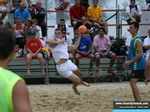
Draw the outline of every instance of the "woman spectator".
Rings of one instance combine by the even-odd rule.
[[[43,56],[41,52],[42,44],[40,40],[36,38],[36,32],[32,31],[31,30],[30,35],[31,38],[27,40],[26,45],[27,53],[26,58],[27,70],[27,74],[30,74],[30,65],[31,59],[36,58],[38,59],[41,65],[42,71],[43,76],[45,74],[44,67],[44,60]]]
[[[16,45],[18,45],[20,49],[21,48],[22,48],[22,52],[21,57],[23,56],[24,46],[26,41],[25,34],[25,27],[23,23],[21,23],[22,19],[21,21],[21,17],[17,17],[16,20],[16,25],[15,23],[12,27],[13,33],[15,35],[16,39]]]
[[[33,20],[28,18],[25,24],[26,24],[25,29],[25,35],[27,39],[30,38],[29,31],[30,33],[30,27],[32,26],[33,22]]]
[[[12,27],[10,23],[11,22],[6,21],[3,26],[5,27],[3,28],[6,28],[12,31]]]

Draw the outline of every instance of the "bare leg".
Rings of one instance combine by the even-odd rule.
[[[80,70],[78,69],[72,73],[74,73],[74,74],[80,78],[81,82],[80,84],[81,84],[88,87],[90,86],[88,83],[82,80],[82,74]]]
[[[67,78],[73,82],[73,86],[72,87],[75,94],[80,95],[79,90],[78,92],[77,87],[81,82],[80,78],[74,74],[73,74]]]
[[[41,65],[42,72],[43,76],[45,74],[44,65],[44,59],[42,53],[38,53],[36,56],[36,57],[39,61]]]
[[[99,66],[100,62],[100,56],[96,56],[95,59],[96,65],[96,69],[95,76],[98,76],[100,74],[100,70]]]
[[[78,53],[76,53],[75,56],[75,63],[78,68],[79,68],[79,60],[82,56]]]
[[[137,83],[139,79],[134,79],[132,78],[130,82],[130,85],[132,89],[133,94],[135,101],[141,101],[141,100],[138,87],[137,88]]]
[[[116,55],[114,54],[112,54],[109,67],[109,70],[111,70],[116,58]]]
[[[33,56],[29,53],[27,53],[26,57],[26,61],[27,71],[28,76],[30,73],[30,64],[32,57]]]
[[[91,52],[88,57],[92,58],[90,59],[90,63],[89,72],[91,72],[93,67],[94,56]]]

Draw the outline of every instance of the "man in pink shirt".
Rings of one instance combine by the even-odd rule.
[[[101,56],[102,57],[106,57],[111,58],[109,67],[108,72],[108,73],[112,73],[110,74],[115,75],[115,73],[112,69],[112,67],[115,61],[116,55],[116,54],[111,51],[110,52],[111,46],[111,44],[109,36],[105,34],[105,30],[104,28],[100,28],[99,31],[99,35],[97,35],[94,37],[93,44],[95,52],[95,60],[97,69],[96,70],[95,74],[96,76],[100,74],[100,70],[99,66],[100,60],[99,62]]]

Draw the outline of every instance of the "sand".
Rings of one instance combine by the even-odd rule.
[[[33,112],[111,112],[113,107],[113,101],[131,101],[135,100],[133,98],[131,89],[129,85],[129,82],[120,82],[118,83],[92,83],[90,87],[79,86],[78,88],[81,94],[80,96],[77,95],[73,92],[71,84],[59,84],[39,85],[29,85],[28,88],[30,93],[30,97],[33,110]],[[150,85],[146,86],[143,82],[139,82],[138,85],[139,88],[142,101],[150,101]]]

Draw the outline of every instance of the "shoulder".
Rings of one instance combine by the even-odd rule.
[[[97,6],[98,9],[102,9],[102,7],[101,6]]]
[[[4,75],[10,83],[14,82],[14,83],[19,80],[22,80],[22,78],[16,74],[11,71],[4,69],[3,68],[3,73]]]
[[[85,9],[85,7],[81,5],[80,6],[84,11]]]
[[[142,8],[138,5],[135,6],[139,9],[140,9]]]
[[[76,7],[75,6],[76,5],[71,6],[70,10],[72,10]]]
[[[109,36],[105,34],[104,36],[106,39],[110,39],[110,37]]]
[[[96,35],[94,38],[94,40],[99,38],[99,35]]]
[[[93,7],[93,5],[92,5],[88,7],[88,9],[92,9]]]

